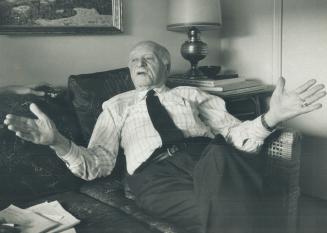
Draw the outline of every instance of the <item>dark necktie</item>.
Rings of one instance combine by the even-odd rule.
[[[161,103],[158,97],[154,95],[155,91],[154,90],[150,90],[147,94],[146,101],[148,112],[151,120],[154,127],[158,132],[161,137],[163,145],[167,145],[175,143],[182,140],[184,137],[182,132],[178,129],[169,115],[167,111]]]

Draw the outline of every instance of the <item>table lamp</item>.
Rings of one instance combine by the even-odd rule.
[[[188,32],[188,40],[183,43],[180,50],[183,57],[191,63],[191,68],[188,72],[184,74],[184,78],[196,79],[207,78],[197,67],[198,62],[206,57],[208,53],[208,48],[207,44],[201,41],[200,36],[201,31],[218,29],[221,24],[221,11],[220,0],[169,0],[169,9],[167,30],[179,32]]]

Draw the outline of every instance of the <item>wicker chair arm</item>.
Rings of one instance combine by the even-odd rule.
[[[272,209],[276,210],[276,215],[280,216],[284,216],[282,225],[286,226],[283,232],[291,233],[295,233],[297,224],[297,212],[298,200],[300,193],[299,181],[300,167],[301,143],[301,135],[298,131],[288,128],[280,128],[268,137],[265,142],[264,151],[266,157],[265,180],[265,191],[267,195],[267,199],[270,204]]]
[[[265,150],[268,157],[274,159],[283,161],[287,163],[288,162],[295,163],[299,162],[300,158],[301,150],[301,136],[300,132],[297,131],[293,129],[287,128],[279,128],[273,133],[267,139],[265,143]]]

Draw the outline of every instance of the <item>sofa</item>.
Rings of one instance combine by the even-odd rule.
[[[125,160],[122,150],[120,150],[115,168],[110,176],[92,181],[85,181],[75,177],[49,147],[30,143],[18,138],[2,124],[0,124],[0,210],[12,203],[23,208],[45,201],[58,200],[64,207],[82,222],[76,226],[77,232],[91,233],[95,232],[132,233],[163,233],[185,232],[177,226],[173,226],[155,216],[149,216],[134,203],[133,196],[124,184],[124,177],[126,173]],[[0,93],[0,119],[2,123],[6,114],[10,113],[30,117],[35,117],[29,110],[29,103],[34,102],[54,121],[59,131],[77,144],[86,146],[92,132],[93,127],[100,112],[102,102],[117,94],[134,88],[130,76],[128,68],[119,69],[89,74],[73,75],[69,77],[67,87],[40,86],[36,89],[45,91],[46,95],[41,97],[33,95],[20,95],[12,93]],[[263,148],[259,155],[253,155],[264,159],[264,186],[265,200],[270,206],[270,213],[274,220],[266,223],[258,232],[275,232],[292,233],[296,232],[297,204],[299,194],[300,134],[292,129],[279,128],[270,136],[266,140]]]

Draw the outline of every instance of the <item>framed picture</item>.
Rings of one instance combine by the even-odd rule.
[[[94,34],[117,33],[122,32],[122,0],[0,0],[0,34],[27,34],[31,33],[46,34]]]

